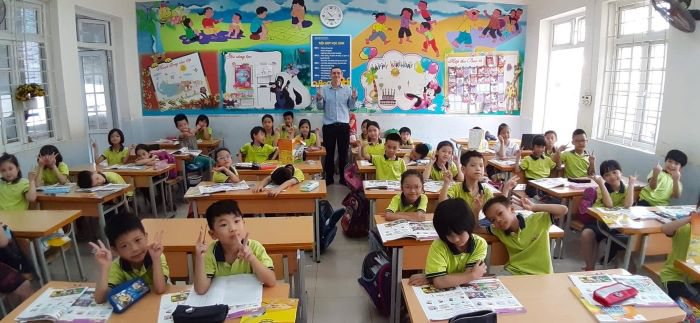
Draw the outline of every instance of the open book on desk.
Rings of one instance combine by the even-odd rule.
[[[364,180],[363,183],[364,188],[370,190],[374,189],[381,190],[400,190],[400,181],[388,180]]]
[[[140,170],[145,169],[145,166],[132,164],[117,164],[109,166],[103,167],[103,169],[108,170]]]
[[[175,155],[181,154],[182,155],[189,155],[193,157],[195,157],[199,156],[202,152],[202,150],[189,149],[186,147],[182,147],[172,153]]]
[[[437,239],[438,237],[433,225],[432,221],[426,221],[420,222],[410,221],[403,219],[397,220],[380,224],[377,224],[377,228],[381,237],[383,242],[384,242],[406,238],[412,238],[420,241],[433,240]]]
[[[565,186],[568,182],[566,178],[540,178],[542,179],[532,180],[530,181],[531,183],[536,184],[542,187],[550,189],[562,186]]]
[[[108,304],[96,304],[94,300],[95,288],[80,287],[76,288],[59,289],[49,288],[16,317],[16,321],[21,322],[35,321],[70,322],[106,322],[109,318],[112,312],[112,307]]]
[[[237,275],[215,277],[212,282],[207,292],[203,295],[198,295],[193,288],[190,290],[189,295],[185,303],[186,305],[195,306],[204,306],[220,304],[224,304],[229,306],[229,313],[232,313],[247,309],[257,308],[261,306],[263,284],[252,274],[239,274]]]
[[[130,184],[114,184],[110,183],[110,184],[99,186],[88,188],[84,188],[76,189],[76,192],[93,192],[110,191],[114,191],[123,189],[129,187]]]
[[[186,191],[185,197],[189,197],[209,195],[214,193],[230,191],[247,190],[251,187],[244,181],[236,183],[219,183],[208,185],[199,185],[195,187],[191,187]]]

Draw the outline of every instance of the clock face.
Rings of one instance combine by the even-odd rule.
[[[325,5],[322,9],[320,13],[320,17],[321,21],[326,27],[333,28],[339,26],[342,21],[343,17],[342,9],[336,5]]]

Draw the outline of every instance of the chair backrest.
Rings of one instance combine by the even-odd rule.
[[[277,280],[283,280],[284,278],[283,259],[283,255],[281,254],[271,254],[269,255],[272,260],[274,268],[275,276]]]

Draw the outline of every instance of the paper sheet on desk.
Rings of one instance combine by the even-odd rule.
[[[194,290],[190,290],[189,296],[185,304],[192,306],[203,306],[219,304],[225,304],[230,307],[229,312],[242,310],[248,308],[260,307],[262,300],[262,285],[255,275],[251,274],[240,274],[228,276],[218,277],[214,278],[206,294],[198,296]]]

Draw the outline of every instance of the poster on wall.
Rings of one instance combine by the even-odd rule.
[[[345,77],[342,83],[344,85],[350,85],[351,57],[351,35],[311,35],[312,77],[312,87],[317,87],[330,84],[331,79],[330,75],[332,67],[340,67]]]
[[[335,3],[333,9],[341,12],[329,22],[329,14],[338,13],[324,8],[328,3],[321,1],[295,0],[182,0],[136,2],[137,39],[144,115],[170,115],[178,113],[236,114],[241,113],[281,113],[288,110],[319,112],[310,100],[329,75],[326,69],[341,64],[349,85],[358,90],[357,110],[361,113],[442,114],[446,113],[519,114],[527,18],[527,8],[523,5],[442,0],[430,1],[389,1],[378,7],[375,0],[357,0]],[[503,72],[502,78],[513,77],[499,86],[500,70],[489,76],[489,98],[486,97],[486,84],[461,77],[461,86],[450,83],[447,59],[465,54],[484,53],[517,52],[518,73]],[[188,74],[166,66],[189,58]],[[197,69],[195,56],[199,57],[201,67]],[[490,76],[496,76],[496,82],[491,82]],[[491,73],[491,69],[481,69],[485,73]],[[200,70],[195,74],[189,68]],[[472,105],[472,96],[478,103]]]

